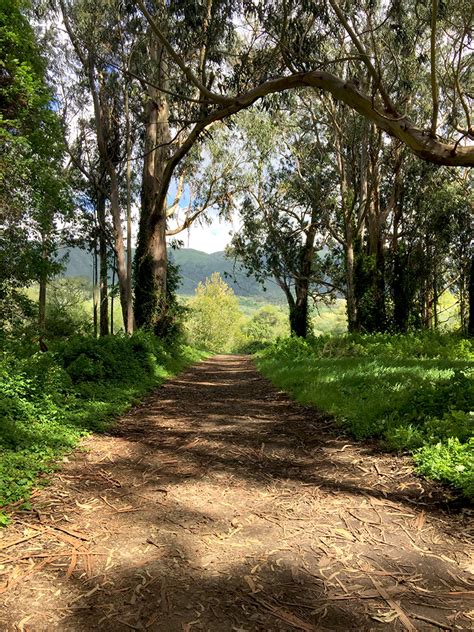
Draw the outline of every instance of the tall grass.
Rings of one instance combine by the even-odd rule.
[[[336,337],[320,337],[308,341],[292,338],[282,340],[257,354],[257,363],[263,374],[302,403],[311,404],[330,413],[360,441],[370,437],[380,437],[387,449],[412,452],[420,473],[455,486],[467,496],[474,498],[474,344],[453,334],[440,334],[427,332],[419,335],[348,335]]]

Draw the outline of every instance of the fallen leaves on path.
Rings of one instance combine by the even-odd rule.
[[[452,503],[443,489],[415,477],[409,459],[382,453],[375,443],[357,443],[341,433],[330,418],[292,402],[257,374],[249,358],[226,356],[202,362],[166,384],[118,421],[113,433],[86,439],[83,450],[67,458],[52,485],[33,494],[31,511],[16,507],[13,525],[0,533],[0,629],[5,631],[118,632],[129,629],[174,632],[244,632],[422,630],[469,630],[473,625],[472,538],[472,511]]]

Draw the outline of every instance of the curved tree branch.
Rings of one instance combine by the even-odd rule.
[[[231,104],[216,109],[195,125],[188,137],[170,158],[164,171],[161,186],[158,192],[157,209],[163,209],[169,185],[173,176],[174,169],[187,154],[203,132],[217,122],[249,107],[259,99],[268,95],[298,88],[312,87],[330,93],[335,99],[344,103],[366,118],[373,121],[379,128],[400,140],[422,159],[440,165],[474,167],[474,147],[449,144],[433,138],[429,131],[418,129],[407,117],[399,116],[392,118],[383,115],[374,108],[371,98],[360,92],[354,83],[343,81],[331,73],[320,71],[300,73],[267,81],[253,89],[236,97]],[[151,216],[150,220],[153,225],[159,218]]]

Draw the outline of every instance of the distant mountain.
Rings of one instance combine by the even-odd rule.
[[[224,280],[234,291],[236,295],[244,297],[259,297],[267,302],[282,303],[285,299],[284,295],[280,288],[273,282],[267,284],[266,292],[262,287],[253,277],[248,277],[242,267],[237,265],[234,270],[234,260],[227,259],[223,250],[210,254],[198,250],[185,248],[170,251],[170,259],[176,263],[179,267],[181,282],[178,292],[182,295],[189,296],[193,294],[199,282],[203,282],[215,272],[220,273]],[[92,280],[92,257],[89,252],[78,248],[70,248],[62,251],[61,255],[68,254],[64,276],[69,277],[84,277]]]
[[[170,252],[170,257],[179,267],[182,280],[179,291],[182,295],[192,295],[198,284],[216,272],[220,273],[223,278],[238,296],[260,296],[271,302],[274,301],[279,302],[284,301],[284,295],[280,288],[274,283],[268,283],[265,292],[259,283],[252,277],[248,277],[241,265],[235,265],[233,260],[226,258],[225,253],[221,251],[210,254],[197,250],[185,248]]]

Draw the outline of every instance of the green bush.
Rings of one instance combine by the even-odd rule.
[[[470,441],[474,434],[474,386],[473,371],[474,351],[473,342],[456,335],[424,332],[406,336],[381,334],[332,337],[325,336],[307,340],[288,338],[278,341],[257,354],[258,366],[277,386],[286,390],[304,404],[313,404],[332,414],[353,433],[356,438],[380,437],[388,449],[414,452],[417,456],[417,462],[421,472],[441,479],[439,463],[445,457],[448,465],[442,479],[461,489],[468,496],[472,490],[473,470],[462,470],[462,475],[455,474],[457,465],[465,467],[461,461],[469,451]],[[437,467],[430,467],[428,455],[436,455]]]
[[[50,344],[50,350],[44,354],[20,345],[16,348],[12,342],[0,356],[0,454],[0,508],[27,496],[39,475],[50,471],[58,455],[74,447],[84,434],[106,429],[111,420],[140,398],[147,391],[167,377],[203,355],[181,344],[165,348],[158,338],[149,333],[138,332],[132,336],[112,336],[99,339],[88,337],[78,337],[68,341],[57,341]]]
[[[186,325],[188,339],[193,346],[216,353],[233,351],[239,344],[242,338],[241,327],[243,315],[239,308],[238,300],[233,291],[223,280],[219,273],[215,273],[203,283],[199,283],[195,295],[188,303],[189,315]]]
[[[64,278],[55,280],[48,285],[46,312],[46,325],[48,337],[65,338],[79,334],[83,335],[92,334],[91,318],[85,307],[90,295],[90,288],[88,283],[85,279],[77,278]]]
[[[472,361],[474,357],[474,340],[466,339],[455,333],[443,333],[428,330],[421,332],[406,334],[348,334],[335,336],[325,335],[311,338],[304,342],[306,349],[321,358],[326,357],[368,357],[372,358],[381,356],[399,359],[430,359],[463,360]]]
[[[449,438],[444,442],[439,442],[433,445],[425,445],[413,455],[418,467],[419,472],[429,477],[452,485],[462,490],[467,497],[474,498],[474,437],[464,443],[455,438]]]
[[[233,350],[238,353],[242,353],[253,354],[260,351],[280,337],[288,334],[289,330],[289,324],[288,317],[281,308],[273,305],[265,305],[257,310],[250,318],[242,322],[241,329],[242,334],[241,339]]]

